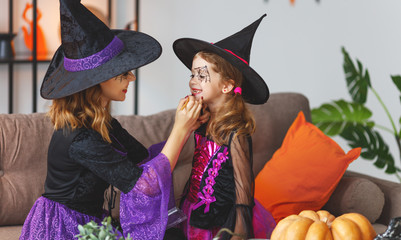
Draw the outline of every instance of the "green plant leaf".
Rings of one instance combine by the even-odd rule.
[[[347,140],[349,146],[353,148],[360,147],[362,148],[361,157],[368,160],[375,160],[374,165],[381,169],[386,168],[385,172],[389,174],[395,174],[396,170],[394,159],[389,150],[388,145],[384,142],[382,137],[378,132],[367,126],[364,126],[360,124],[356,124],[358,125],[346,127],[340,135],[343,139]]]
[[[391,76],[393,82],[397,87],[400,92],[401,92],[401,76],[399,75],[395,76]]]
[[[371,127],[374,126],[374,122],[368,120],[372,115],[371,111],[367,108],[361,104],[357,103],[353,103],[342,100],[338,100],[331,103],[327,103],[323,104],[319,107],[311,110],[311,115],[313,124],[314,124],[328,136],[334,136],[340,134],[347,126],[351,126],[359,124]]]
[[[98,240],[98,239],[94,234],[90,234],[89,236],[91,240]]]
[[[111,226],[111,219],[112,221],[111,217],[107,217],[106,220],[107,223],[106,224],[107,226]]]
[[[84,234],[85,232],[85,230],[83,226],[82,225],[78,225],[78,227],[80,234]]]
[[[100,240],[104,240],[106,238],[107,234],[106,230],[103,229],[99,232],[98,237]]]
[[[76,237],[80,240],[85,240],[89,239],[94,240],[115,240],[117,237],[116,230],[113,229],[111,222],[111,218],[109,217],[105,217],[102,222],[100,226],[95,222],[93,221],[88,222],[88,223],[83,226],[79,225],[78,228],[80,232],[81,233],[75,236]],[[122,236],[120,239],[124,239]],[[129,240],[129,238],[125,239]]]
[[[348,91],[352,97],[353,101],[361,104],[365,103],[367,99],[367,95],[368,87],[371,87],[370,78],[368,70],[364,70],[361,63],[358,59],[357,62],[358,70],[355,66],[347,51],[342,46],[342,52],[344,56],[344,60],[343,67],[346,79]]]

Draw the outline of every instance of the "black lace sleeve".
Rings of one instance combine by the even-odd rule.
[[[138,167],[134,161],[130,160],[128,156],[118,153],[112,146],[112,145],[102,139],[101,135],[94,130],[84,129],[75,137],[70,147],[69,152],[69,157],[91,171],[96,175],[125,193],[128,193],[135,185],[135,184],[142,173],[142,169]]]
[[[234,232],[243,235],[247,236],[247,238],[253,238],[252,217],[252,211],[254,203],[254,178],[252,168],[252,146],[251,137],[241,136],[231,141],[230,150],[232,158],[234,172],[235,186],[236,200],[235,204],[236,208],[235,216],[236,214]]]
[[[148,150],[136,139],[130,134],[125,130],[117,120],[113,118],[111,122],[111,126],[112,128],[110,132],[112,138],[116,137],[120,143],[124,146],[127,151],[128,155],[128,158],[136,163],[140,163],[143,160],[148,157]]]

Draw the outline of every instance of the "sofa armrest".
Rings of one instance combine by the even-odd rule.
[[[374,183],[366,178],[353,176],[343,176],[335,190],[326,204],[323,209],[327,210],[336,216],[351,212],[359,213],[365,216],[371,223],[375,223],[382,213],[382,211],[385,201],[384,195],[380,188]]]
[[[364,178],[369,180],[376,184],[380,188],[384,195],[385,201],[381,216],[379,218],[376,222],[381,224],[388,225],[391,219],[395,217],[401,217],[401,184],[399,183],[389,181],[373,177],[363,174],[350,171],[346,171],[345,176],[354,177]]]

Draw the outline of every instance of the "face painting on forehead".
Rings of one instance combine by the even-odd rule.
[[[197,77],[200,82],[209,82],[211,81],[207,66],[205,65],[206,66],[194,68],[195,76],[193,77]]]

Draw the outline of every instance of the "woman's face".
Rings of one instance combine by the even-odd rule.
[[[136,78],[134,74],[130,71],[128,72],[115,77],[101,83],[100,84],[100,85],[102,92],[101,98],[104,105],[108,103],[108,102],[112,100],[117,101],[124,101],[126,97],[127,90],[130,82],[136,80]]]
[[[213,65],[205,60],[199,56],[195,56],[192,63],[191,78],[189,82],[189,86],[192,94],[197,99],[203,98],[203,102],[207,104],[209,108],[217,107],[225,102],[225,100],[227,89],[227,84],[224,84],[221,75],[213,70]]]

